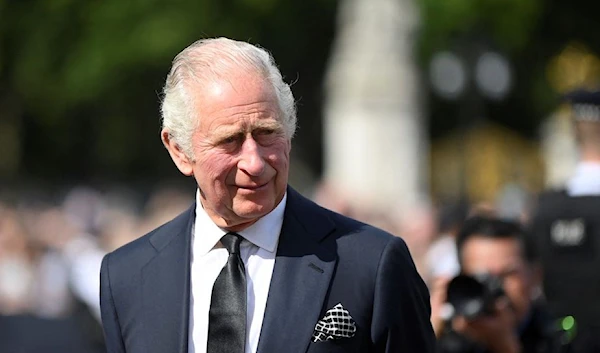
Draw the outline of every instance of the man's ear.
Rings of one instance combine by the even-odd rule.
[[[161,139],[164,145],[168,151],[173,161],[182,174],[189,176],[193,175],[192,161],[184,152],[179,145],[173,140],[171,135],[168,130],[164,129],[161,132]]]

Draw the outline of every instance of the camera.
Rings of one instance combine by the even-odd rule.
[[[457,316],[462,316],[469,320],[471,320],[481,316],[493,314],[496,300],[505,295],[502,283],[502,279],[487,273],[472,276],[462,274],[455,277],[449,282],[447,289],[447,298],[446,319],[450,319]]]
[[[442,314],[446,322],[451,322],[454,317],[462,316],[469,320],[488,315],[494,314],[496,300],[505,295],[502,284],[502,279],[490,274],[485,273],[474,276],[471,276],[462,274],[455,277],[449,282],[447,289],[447,301]],[[483,348],[473,341],[453,330],[451,324],[447,324],[444,333],[437,343],[437,353],[472,353],[481,352]]]

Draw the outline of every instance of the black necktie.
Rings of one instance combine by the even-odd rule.
[[[207,353],[243,353],[245,349],[246,325],[246,284],[245,267],[240,255],[240,243],[242,239],[237,233],[228,233],[220,240],[229,253],[228,261],[217,278],[213,288],[209,316],[209,326],[207,348]]]

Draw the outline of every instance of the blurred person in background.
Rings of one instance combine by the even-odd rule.
[[[570,342],[571,352],[600,352],[600,346],[600,247],[600,91],[576,90],[564,96],[571,107],[571,114],[579,150],[579,161],[573,175],[567,183],[564,189],[545,191],[539,196],[536,209],[530,225],[531,242],[540,256],[543,273],[543,291],[551,312],[565,332],[565,341]]]
[[[145,205],[138,229],[136,231],[138,235],[147,233],[161,225],[168,222],[187,209],[192,202],[194,202],[193,193],[190,195],[189,190],[184,190],[179,187],[165,185],[159,187],[153,191]],[[111,251],[119,247],[119,246],[111,248]]]
[[[35,275],[35,271],[33,257],[33,250],[28,242],[27,235],[25,228],[19,220],[16,210],[9,206],[0,204],[0,315],[11,315],[29,312],[33,309],[33,300],[32,295]]]
[[[390,231],[394,234],[401,235],[411,252],[417,269],[426,281],[427,279],[427,272],[426,255],[431,244],[436,235],[437,229],[436,219],[434,207],[426,203],[421,203],[402,210],[391,207],[387,216],[391,223]]]
[[[468,203],[463,200],[440,205],[438,213],[437,238],[432,242],[425,256],[425,277],[430,289],[432,309],[431,321],[435,332],[438,335],[443,327],[443,321],[441,317],[442,306],[447,283],[456,275],[460,272],[460,267],[456,247],[456,237],[464,222],[467,217],[468,209]]]
[[[355,211],[348,199],[346,194],[342,192],[334,185],[325,181],[320,181],[316,187],[312,196],[312,200],[323,207],[346,216],[356,218]]]
[[[58,207],[50,203],[39,200],[22,202],[18,207],[1,206],[0,215],[0,352],[40,353],[65,352],[96,353],[104,350],[99,322],[93,318],[89,307],[79,301],[73,294],[69,274],[69,264],[60,250],[72,235],[73,230]]]
[[[175,187],[166,186],[160,187],[150,193],[146,202],[142,202],[138,192],[135,192],[129,188],[113,186],[103,193],[84,187],[76,187],[68,192],[62,206],[65,219],[71,226],[71,232],[62,232],[70,235],[64,242],[55,246],[67,263],[70,286],[75,296],[89,307],[95,318],[100,322],[100,279],[98,275],[104,255],[136,239],[139,235],[163,224],[189,207],[191,198]]]
[[[452,278],[460,273],[460,264],[458,256],[456,240],[458,234],[467,218],[477,216],[495,217],[496,211],[490,203],[486,202],[479,202],[471,206],[465,198],[454,202],[450,202],[441,206],[438,216],[438,230],[439,236],[431,244],[425,257],[426,265],[425,276],[430,289],[432,309],[431,321],[436,335],[439,335],[444,326],[443,311],[443,305],[446,294],[446,290],[448,283]]]
[[[198,41],[177,55],[167,78],[162,106],[163,120],[162,140],[178,169],[186,176],[193,176],[197,184],[196,203],[178,217],[141,238],[107,255],[103,260],[101,274],[101,308],[108,353],[267,352],[433,352],[435,342],[429,319],[429,299],[426,287],[416,270],[407,247],[402,240],[383,231],[320,207],[288,186],[289,155],[296,124],[295,102],[290,87],[286,84],[269,53],[248,43],[219,38]]]
[[[20,207],[19,213],[28,235],[28,241],[35,253],[35,260],[36,276],[32,290],[34,295],[33,310],[37,315],[50,318],[67,316],[74,307],[74,299],[71,291],[69,274],[70,266],[62,251],[69,241],[78,235],[78,230],[66,218],[59,206],[51,202],[42,202],[38,200],[29,205],[25,204]]]
[[[438,211],[438,236],[431,245],[426,255],[427,271],[428,278],[434,280],[440,278],[451,278],[458,274],[460,270],[456,249],[456,236],[461,228],[468,214],[468,203],[464,200],[460,200],[452,203],[443,204]]]
[[[473,352],[508,353],[517,352],[539,353],[558,352],[559,346],[554,331],[541,303],[535,300],[535,288],[539,278],[532,252],[526,247],[524,234],[518,223],[487,217],[477,216],[467,220],[456,238],[459,260],[461,267],[461,274],[450,281],[446,288],[445,308],[446,324],[438,340],[438,351],[443,353],[458,352],[464,353]]]

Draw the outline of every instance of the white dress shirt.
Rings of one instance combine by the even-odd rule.
[[[570,196],[589,196],[600,195],[600,163],[586,162],[580,162],[577,166],[574,174],[567,184],[567,190]]]
[[[426,259],[429,270],[429,275],[434,278],[443,277],[452,278],[460,272],[460,267],[459,263],[455,238],[447,234],[443,235],[432,244],[426,254]]]
[[[227,250],[221,246],[220,240],[227,232],[216,225],[210,218],[201,205],[198,191],[195,199],[197,203],[195,223],[192,233],[190,313],[190,320],[188,340],[188,353],[205,353],[207,348],[209,316],[212,288],[219,274],[226,263],[229,255]],[[244,238],[240,247],[241,256],[246,268],[247,294],[247,308],[246,341],[245,353],[255,353],[257,349],[274,265],[277,246],[282,225],[287,196],[287,193],[277,207],[271,212],[246,229],[237,233]]]

